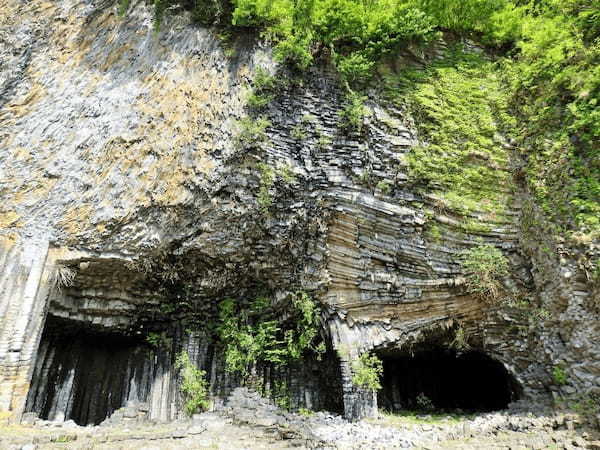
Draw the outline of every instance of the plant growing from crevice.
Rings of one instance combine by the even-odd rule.
[[[66,265],[62,264],[55,265],[50,278],[50,283],[53,288],[60,292],[64,288],[68,287],[72,285],[75,279],[77,272],[72,268]]]
[[[567,384],[568,378],[567,374],[565,370],[562,366],[558,365],[553,368],[552,373],[552,378],[555,384],[559,386],[562,386]]]
[[[502,287],[500,279],[508,274],[508,260],[499,249],[489,244],[480,244],[472,248],[462,252],[462,267],[466,271],[467,275],[466,283],[469,290],[485,300],[491,301],[499,299]]]
[[[458,351],[468,351],[471,347],[469,343],[469,337],[467,333],[463,327],[460,326],[456,329],[454,337],[451,343],[451,347],[452,347]]]
[[[239,374],[244,378],[248,377],[252,368],[261,363],[279,367],[285,366],[301,357],[305,351],[317,351],[322,348],[315,342],[319,323],[319,310],[317,305],[306,293],[299,291],[292,295],[287,304],[285,321],[280,318],[284,311],[276,312],[267,298],[258,296],[246,309],[232,299],[223,300],[219,307],[219,321],[218,334],[224,348],[225,366],[226,371]]]
[[[242,118],[238,123],[238,132],[235,138],[235,143],[238,148],[254,148],[259,147],[267,141],[266,129],[272,124],[267,118],[261,116],[255,119],[248,117]]]
[[[339,113],[339,115],[342,121],[342,126],[348,130],[353,130],[359,132],[361,132],[365,119],[369,113],[369,111],[365,105],[365,97],[355,92],[351,91],[348,95],[345,105]]]
[[[356,360],[352,364],[352,382],[354,385],[363,389],[379,391],[382,387],[381,382],[381,378],[383,371],[383,364],[379,357],[376,355],[365,352]]]
[[[260,174],[259,183],[259,191],[257,196],[257,200],[261,211],[264,214],[268,214],[269,209],[273,201],[270,192],[270,190],[273,185],[275,181],[275,173],[272,167],[267,164],[263,163],[259,163],[257,166],[259,170]]]
[[[253,109],[258,110],[263,108],[273,101],[276,95],[276,88],[282,83],[275,75],[271,75],[265,68],[258,67],[255,71],[252,83],[252,90],[248,98],[248,106]]]
[[[172,338],[168,336],[166,332],[162,331],[163,332],[149,332],[146,337],[146,341],[149,345],[155,349],[169,349],[172,345]]]
[[[208,397],[208,383],[206,379],[206,372],[196,367],[192,362],[187,352],[183,351],[177,355],[175,363],[175,368],[179,370],[181,378],[181,382],[180,389],[184,398],[184,406],[186,413],[190,416],[198,412],[207,410],[210,405]]]

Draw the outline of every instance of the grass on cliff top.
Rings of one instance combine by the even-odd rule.
[[[508,156],[501,133],[501,126],[512,123],[507,111],[507,95],[502,87],[495,64],[481,54],[464,51],[460,44],[450,49],[445,57],[435,61],[426,68],[408,68],[397,74],[385,74],[385,94],[395,102],[407,106],[415,120],[421,144],[411,150],[407,157],[410,175],[414,182],[428,192],[435,192],[445,206],[462,214],[479,211],[495,214],[503,213],[506,205],[509,174],[506,170]]]

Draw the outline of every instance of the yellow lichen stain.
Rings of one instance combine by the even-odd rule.
[[[40,100],[45,94],[45,90],[43,86],[35,81],[25,95],[8,105],[6,109],[12,113],[14,117],[18,118],[23,116],[30,112],[32,106]]]
[[[14,211],[7,211],[5,212],[0,212],[0,229],[15,227],[19,227],[23,225],[20,221],[21,216]]]
[[[58,224],[65,232],[74,236],[87,229],[90,227],[91,223],[90,223],[94,209],[92,203],[81,203],[76,205],[65,213]]]

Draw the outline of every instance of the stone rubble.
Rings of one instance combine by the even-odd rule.
[[[495,448],[510,449],[544,449],[549,448],[570,450],[599,448],[600,441],[594,441],[592,435],[581,428],[575,415],[558,415],[543,409],[527,412],[522,405],[514,405],[507,411],[465,417],[459,420],[441,419],[433,421],[425,414],[412,421],[400,421],[392,425],[385,422],[384,418],[368,421],[350,422],[337,415],[321,412],[303,414],[284,411],[256,393],[243,387],[234,390],[225,403],[215,411],[199,414],[167,424],[154,423],[130,417],[140,410],[140,405],[130,405],[116,412],[99,426],[79,426],[72,421],[54,422],[37,419],[31,414],[27,415],[20,434],[9,428],[6,434],[0,425],[0,447],[4,450],[37,450],[50,449],[62,442],[62,448],[77,449],[89,448],[91,443],[102,449],[206,448],[212,445],[225,449],[252,448],[290,448],[322,449],[439,449],[446,448],[479,449]],[[251,441],[246,444],[240,441],[242,437]]]

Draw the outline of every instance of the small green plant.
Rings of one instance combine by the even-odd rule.
[[[377,187],[382,193],[386,195],[390,193],[391,191],[391,187],[392,187],[390,183],[384,180],[383,180],[379,182],[378,181]]]
[[[205,378],[206,372],[197,368],[191,361],[188,352],[182,351],[176,358],[175,366],[180,372],[182,379],[182,383],[180,387],[182,393],[184,397],[184,405],[186,413],[190,416],[199,411],[204,411],[208,409],[210,405],[208,398],[208,383]]]
[[[427,228],[427,229],[426,233],[428,238],[432,241],[438,244],[441,240],[441,231],[439,226],[435,223],[431,223]]]
[[[298,414],[304,417],[309,417],[314,415],[314,411],[311,410],[306,408],[299,408],[298,410]]]
[[[319,150],[323,150],[330,146],[333,142],[331,138],[323,134],[321,134],[318,139],[317,142],[317,146]]]
[[[260,208],[263,214],[268,214],[268,211],[272,203],[272,198],[270,192],[275,180],[275,173],[272,167],[267,164],[263,163],[259,163],[257,166],[260,172],[259,190],[257,198]]]
[[[291,394],[287,384],[285,381],[277,381],[275,384],[275,388],[273,396],[276,405],[280,408],[289,411],[291,408],[292,399],[291,401]]]
[[[499,249],[489,244],[479,244],[477,246],[462,252],[463,258],[462,266],[467,273],[467,285],[470,290],[486,300],[494,300],[498,298],[500,293],[501,287],[500,278],[508,274],[508,260]]]
[[[600,414],[600,394],[593,393],[579,395],[574,401],[569,402],[569,407],[578,414],[585,419],[592,423],[596,420],[597,415]]]
[[[307,135],[305,129],[305,127],[303,123],[299,123],[294,126],[291,131],[291,136],[295,139],[299,141],[306,139]]]
[[[422,392],[421,391],[416,398],[416,404],[419,409],[426,411],[430,411],[435,409],[435,407],[432,401]]]
[[[470,349],[470,345],[468,342],[468,336],[466,332],[462,326],[460,326],[456,329],[454,338],[450,345],[458,351],[465,351]]]
[[[272,75],[265,69],[259,66],[255,71],[252,86],[252,91],[248,98],[247,102],[249,107],[255,109],[262,109],[274,100],[276,94],[275,90],[278,84],[278,80],[276,76]]]
[[[119,0],[118,5],[118,15],[122,17],[126,14],[129,8],[131,0]]]
[[[352,380],[353,384],[364,389],[375,390],[380,390],[382,387],[380,382],[383,371],[383,365],[381,360],[376,355],[372,355],[368,353],[363,353],[352,365],[352,373],[353,371]]]
[[[278,174],[281,178],[286,184],[292,184],[296,182],[296,178],[292,168],[290,165],[284,165],[279,168],[278,173]]]
[[[368,110],[364,103],[365,99],[366,98],[352,91],[348,96],[346,104],[344,107],[339,113],[343,125],[346,129],[353,130],[360,132],[364,123],[364,119],[368,114]]]
[[[567,374],[565,370],[562,366],[555,366],[552,372],[552,376],[554,383],[560,386],[562,386],[566,384],[568,380],[568,378]]]
[[[172,343],[172,340],[165,331],[159,333],[157,332],[150,332],[146,337],[146,342],[151,346],[156,349],[160,348],[169,349]]]
[[[266,129],[271,125],[270,121],[264,117],[260,117],[256,119],[257,120],[247,117],[242,119],[238,122],[239,130],[235,140],[236,144],[239,148],[253,148],[260,147],[267,139]]]

